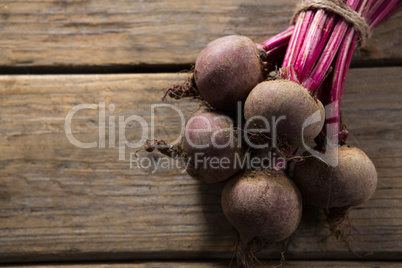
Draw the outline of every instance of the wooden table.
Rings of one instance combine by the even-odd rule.
[[[145,131],[138,122],[123,123],[130,116],[137,115],[144,120],[150,132],[153,125],[156,136],[172,141],[179,135],[181,126],[177,112],[169,107],[155,108],[156,120],[151,122],[152,105],[161,104],[162,89],[186,77],[178,71],[190,68],[202,46],[215,38],[231,34],[244,34],[259,42],[287,28],[297,0],[272,1],[268,0],[178,1],[35,0],[4,0],[0,5],[0,262],[7,266],[22,264],[29,266],[39,263],[47,267],[63,262],[62,267],[125,267],[129,268],[168,267],[229,267],[234,251],[232,229],[222,214],[219,201],[222,185],[207,185],[199,183],[177,168],[139,168],[133,158],[136,148],[126,148],[123,160],[119,160],[123,138],[133,143],[140,140]],[[348,76],[342,107],[350,134],[349,143],[364,150],[375,163],[379,176],[378,189],[367,204],[352,209],[350,215],[353,228],[349,242],[356,254],[373,253],[365,257],[358,257],[350,253],[343,242],[328,236],[329,230],[315,219],[314,209],[306,207],[301,225],[288,242],[286,256],[289,267],[400,267],[402,258],[402,15],[400,12],[376,29],[367,48],[356,53]],[[92,105],[75,113],[71,132],[78,141],[95,144],[94,148],[78,148],[66,138],[65,119],[72,108],[84,104]],[[276,244],[258,255],[267,267],[278,265],[282,244]],[[169,101],[164,103],[175,105],[188,116],[200,106],[196,102],[187,100]],[[145,164],[161,158],[159,154],[140,151],[139,155]]]

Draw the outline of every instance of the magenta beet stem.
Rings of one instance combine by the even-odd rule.
[[[299,55],[296,60],[294,67],[295,71],[298,75],[298,81],[304,81],[303,72],[303,68],[307,67],[308,56],[311,55],[311,51],[315,51],[321,39],[322,30],[321,32],[320,29],[324,23],[325,26],[326,16],[326,11],[322,10],[317,10],[312,21],[307,33],[301,49]],[[318,54],[317,52],[312,54]]]
[[[266,51],[268,51],[273,49],[277,47],[282,47],[288,44],[294,29],[294,25],[293,25],[289,27],[284,31],[268,39],[261,44],[260,48]]]
[[[399,0],[388,0],[390,1],[385,1],[385,6],[384,4],[383,8],[376,12],[373,18],[369,18],[369,22],[371,29],[374,29],[376,27],[387,18],[387,13],[388,15],[397,4],[398,4]]]
[[[301,84],[311,92],[314,92],[317,88],[322,82],[327,73],[332,62],[335,57],[339,47],[341,45],[342,39],[340,36],[344,36],[348,27],[348,23],[341,21],[340,23],[336,24],[334,29],[328,42],[323,52],[323,53],[318,61],[317,66],[313,70],[309,78],[308,78]]]

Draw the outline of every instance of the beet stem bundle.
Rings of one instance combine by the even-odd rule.
[[[335,118],[332,122],[340,122],[340,105],[346,78],[353,54],[360,40],[367,37],[359,35],[369,35],[369,33],[359,33],[354,26],[338,15],[324,9],[312,8],[299,13],[293,25],[284,31],[266,40],[260,47],[265,50],[270,57],[278,48],[288,41],[288,46],[280,72],[281,77],[301,84],[311,92],[316,94],[319,100],[325,105],[336,103]],[[343,2],[364,19],[369,27],[370,31],[392,15],[402,9],[402,3],[398,0],[348,0]],[[311,2],[324,2],[322,1],[304,1],[305,4]],[[342,127],[340,124],[340,132]]]

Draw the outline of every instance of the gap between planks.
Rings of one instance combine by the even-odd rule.
[[[130,263],[114,263],[92,264],[85,263],[69,264],[43,264],[21,265],[16,266],[12,265],[6,265],[4,266],[0,265],[3,268],[12,268],[16,267],[21,268],[78,268],[76,267],[85,268],[159,268],[226,268],[235,267],[235,262],[229,267],[230,261],[221,261],[217,262],[199,261],[194,261],[180,262],[152,262]],[[373,262],[365,261],[367,262],[359,261],[285,261],[285,267],[306,268],[371,268],[394,267],[398,267],[402,266],[402,262]],[[258,268],[274,268],[278,266],[274,261],[268,262],[261,260],[262,263],[267,263],[258,266]]]

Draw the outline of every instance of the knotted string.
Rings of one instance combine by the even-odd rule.
[[[371,36],[370,28],[365,19],[357,12],[353,10],[345,3],[341,1],[333,0],[312,0],[301,5],[297,11],[294,14],[291,20],[291,24],[295,24],[296,21],[300,13],[312,9],[322,9],[336,14],[340,16],[345,21],[349,23],[354,27],[360,38],[360,47],[364,46],[367,39]]]

